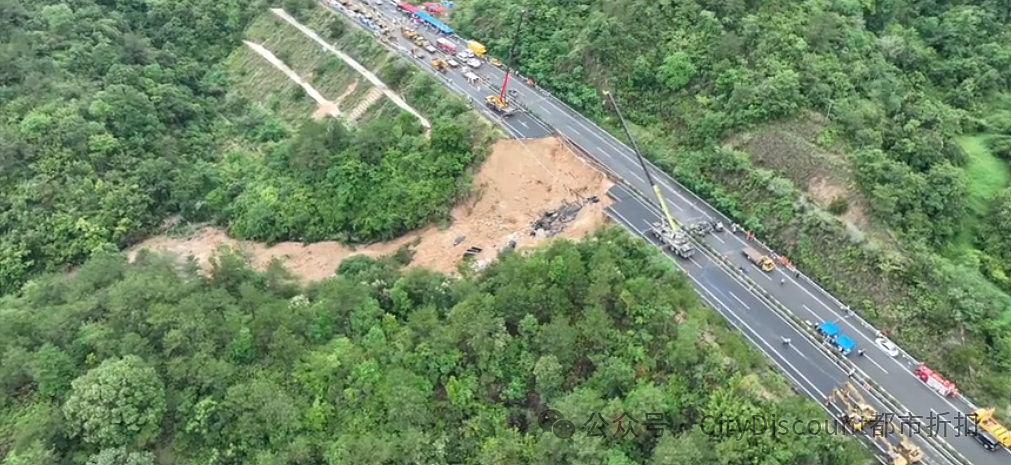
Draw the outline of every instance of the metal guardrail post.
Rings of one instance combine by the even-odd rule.
[[[711,212],[727,222],[732,222],[731,219],[652,163],[648,163],[649,167],[662,175],[661,177],[685,194],[692,197],[693,201],[699,203]],[[576,143],[545,121],[534,111],[528,108],[524,108],[525,112],[540,124],[557,135],[562,137],[571,145],[579,147]],[[631,192],[637,195],[638,193],[613,172],[607,169],[587,151],[580,147],[579,150],[586,158],[591,160],[612,178],[629,187]],[[586,119],[586,123],[590,125],[592,129],[606,137],[618,147],[626,144],[591,120]],[[807,275],[799,273],[807,282],[819,290],[841,308],[844,304],[822,288]],[[570,109],[572,108],[550,93],[538,87],[536,90],[546,98],[552,100],[557,107]],[[797,319],[793,313],[774,300],[770,307],[776,309],[780,314],[787,315],[792,319]],[[901,347],[896,346],[903,357],[914,364],[922,363],[915,358]],[[960,458],[962,463],[970,463],[946,442],[942,442],[943,448]],[[872,325],[860,316],[854,313],[855,320],[868,329],[877,330]],[[956,396],[963,402],[974,410],[978,407],[969,399],[960,393]],[[764,251],[770,254],[776,254],[772,248],[760,241],[754,240]],[[693,240],[697,243],[723,260],[722,256],[708,245],[700,241]],[[875,393],[887,395],[895,405],[901,405],[885,391],[876,388]],[[761,293],[767,294],[765,290],[757,286],[752,280],[751,287]],[[353,24],[369,32],[370,30],[356,21],[346,18]],[[876,387],[877,383],[865,376],[869,383]],[[329,9],[326,0],[321,0],[321,4]],[[653,202],[647,199],[641,199],[649,204],[655,206]],[[464,42],[467,40],[455,34],[457,39]],[[444,82],[451,86],[454,85],[443,77]],[[498,122],[500,126],[505,126],[502,121],[493,119]],[[766,298],[774,298],[768,294]],[[478,109],[483,108],[478,104]],[[512,131],[506,126],[507,131]]]
[[[887,409],[891,409],[893,414],[902,415],[911,411],[893,397],[847,358],[831,348],[828,343],[818,336],[814,329],[783,305],[773,296],[746,275],[738,272],[737,268],[730,260],[707,243],[691,236],[691,241],[705,253],[711,262],[728,272],[729,276],[744,286],[754,295],[798,330],[802,334],[832,362],[845,373],[854,373],[861,384],[871,387],[869,394],[874,397]],[[939,455],[953,463],[969,465],[969,461],[945,441],[939,441],[935,436],[917,435]],[[573,140],[559,133],[565,143],[575,148],[581,158],[588,157],[596,167],[601,164]],[[603,169],[616,183],[623,185],[633,195],[643,201],[648,201],[628,183],[609,170]],[[929,429],[930,425],[926,425],[918,419],[921,429]],[[650,202],[651,207],[657,208]]]

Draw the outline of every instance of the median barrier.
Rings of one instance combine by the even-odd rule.
[[[731,218],[714,207],[671,176],[647,160],[647,165],[663,179],[667,181],[685,196],[702,205],[720,219],[728,223],[733,223]],[[578,147],[584,159],[592,160],[594,165],[606,173],[613,179],[621,180],[616,174],[607,168],[588,152],[541,118],[536,112],[524,106],[524,111],[539,123],[563,138],[572,146]],[[796,270],[807,283],[819,291],[841,309],[845,307],[843,303],[826,291],[812,279],[802,272]],[[610,139],[616,146],[628,148],[621,140],[589,119],[585,119],[585,123],[589,125],[591,129]],[[575,112],[571,107],[547,91],[535,85],[537,91],[547,99],[551,100],[556,106]],[[513,132],[504,121],[486,110],[481,103],[469,96],[466,92],[461,92],[469,98],[482,113],[490,116],[501,125],[506,126],[506,131]],[[901,347],[896,345],[901,356],[916,366],[922,363],[915,358]],[[877,332],[876,328],[860,316],[854,312],[851,317],[865,328]],[[960,393],[955,396],[973,410],[979,408],[969,399]],[[771,255],[776,253],[773,249],[758,239],[751,240]],[[353,24],[367,31],[373,32],[347,15],[342,15]],[[440,78],[451,87],[457,87],[447,78],[431,71]],[[643,200],[652,206],[659,207],[653,199],[644,198]],[[701,241],[694,241],[712,252],[716,251]],[[331,11],[336,11],[329,7],[324,0],[319,3]],[[624,182],[620,182],[628,187],[630,191],[637,194],[634,188]],[[775,300],[774,308],[785,308]],[[765,290],[752,283],[755,288],[765,294]],[[401,53],[407,54],[406,48],[398,47]],[[454,37],[464,42],[467,40],[455,34]],[[513,74],[522,79],[521,75],[514,70]],[[492,85],[493,89],[497,90],[501,87]],[[714,255],[720,257],[722,262],[722,255],[718,253]],[[793,315],[787,308],[786,312]],[[885,391],[878,389],[879,393]]]
[[[669,182],[684,195],[691,198],[692,202],[697,202],[728,223],[733,222],[732,218],[721,212],[671,176],[647,160],[647,165],[664,179]],[[799,275],[811,286],[818,290],[840,308],[844,309],[845,305],[803,272]],[[610,139],[618,147],[627,145],[608,131],[602,128],[593,121],[586,119],[586,123],[595,131]],[[544,90],[539,91],[557,106],[575,112],[572,108],[550,93]],[[855,320],[867,329],[877,332],[876,328],[859,315],[854,313]],[[896,346],[904,358],[916,365],[921,363],[901,347]],[[956,396],[973,409],[977,408],[973,402],[960,393]],[[769,253],[776,253],[772,248],[758,240],[751,240]],[[650,200],[650,203],[656,203]]]
[[[911,411],[881,387],[870,377],[845,356],[840,353],[818,334],[812,324],[802,319],[780,303],[777,299],[745,274],[740,272],[739,267],[728,258],[713,248],[710,244],[695,237],[689,236],[693,244],[709,258],[710,262],[723,269],[735,280],[775,312],[785,321],[796,328],[819,350],[834,364],[852,379],[867,388],[867,393],[878,400],[882,406],[896,416],[904,415]],[[929,435],[916,435],[938,455],[952,463],[970,465],[969,461],[947,443]],[[571,139],[555,131],[562,141],[573,148],[577,155],[595,165],[601,164],[578,144]],[[603,171],[618,184],[622,185],[634,196],[643,201],[647,200],[627,182],[605,168]],[[921,427],[930,431],[930,426],[923,423],[921,418],[917,420]],[[654,213],[660,214],[653,202],[648,202],[653,208]],[[670,256],[663,250],[664,255]]]

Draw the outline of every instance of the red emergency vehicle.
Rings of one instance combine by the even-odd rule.
[[[929,387],[943,396],[948,397],[955,396],[958,392],[956,385],[925,365],[921,365],[914,370],[914,374]]]
[[[456,53],[457,48],[454,43],[444,38],[441,38],[436,41],[436,45],[440,48],[450,53]]]

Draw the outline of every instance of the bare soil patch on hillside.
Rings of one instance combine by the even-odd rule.
[[[335,242],[323,242],[310,244],[287,242],[268,247],[260,243],[230,239],[222,228],[206,227],[187,237],[156,236],[140,244],[130,251],[131,260],[138,250],[146,248],[196,258],[206,270],[210,260],[219,246],[228,246],[248,253],[254,266],[261,269],[277,257],[291,271],[309,282],[331,277],[343,259],[356,254],[376,256],[392,253],[402,246],[411,245],[415,253],[411,266],[418,266],[454,274],[466,250],[473,246],[483,250],[474,257],[477,263],[487,263],[512,239],[520,249],[538,245],[552,239],[543,235],[530,236],[531,224],[547,211],[557,209],[565,202],[579,202],[584,205],[576,217],[556,237],[580,238],[606,222],[603,210],[609,202],[605,194],[611,183],[604,175],[578,158],[556,138],[531,140],[503,140],[494,144],[492,152],[475,175],[473,193],[453,208],[451,225],[443,230],[434,226],[408,234],[396,240],[367,246],[351,247]],[[598,196],[600,203],[583,202],[590,196]]]
[[[756,164],[774,171],[791,180],[797,186],[806,192],[813,201],[825,209],[838,198],[845,198],[849,205],[848,211],[840,216],[841,220],[864,231],[873,227],[864,212],[862,196],[851,188],[852,177],[846,156],[834,152],[842,147],[825,148],[817,142],[827,128],[823,116],[811,113],[789,121],[770,124],[736,136],[726,142],[726,147],[747,152]]]

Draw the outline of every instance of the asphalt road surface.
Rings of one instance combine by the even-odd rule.
[[[827,363],[821,350],[817,347],[790,322],[785,320],[765,303],[748,291],[745,285],[704,254],[697,253],[687,260],[665,253],[689,278],[695,285],[704,301],[719,312],[750,341],[767,355],[798,388],[815,400],[824,401],[834,389],[839,387],[850,378],[834,364]],[[624,226],[660,248],[660,244],[650,233],[650,224],[660,220],[660,215],[654,208],[640,201],[623,188],[616,186],[607,193],[617,202],[607,209],[607,214]],[[935,456],[928,446],[915,438],[920,444],[929,463],[946,463],[943,458]],[[885,407],[865,390],[861,389],[866,399],[880,412],[886,411]],[[783,337],[789,338],[792,342],[786,346],[782,342]],[[755,313],[762,313],[766,318],[754,318]],[[894,443],[896,437],[887,438]],[[791,423],[795,419],[786,419]]]
[[[798,277],[779,268],[768,275],[750,265],[741,252],[747,246],[766,252],[762,244],[728,233],[711,235],[704,239],[711,247],[745,269],[755,282],[798,317],[812,322],[833,321],[867,353],[864,357],[851,356],[851,360],[869,377],[907,408],[924,419],[939,414],[953,425],[943,438],[974,465],[997,465],[1009,462],[1009,451],[988,452],[972,439],[954,434],[955,414],[972,412],[974,406],[965,397],[945,398],[931,390],[911,373],[916,364],[904,351],[897,357],[890,357],[876,346],[877,330],[855,315],[848,316],[841,303],[802,274]],[[696,254],[689,263],[689,274],[706,299],[750,336],[753,342],[786,370],[814,399],[820,399],[846,376],[811,345],[809,352],[805,345],[783,347],[778,341],[783,334],[798,342],[806,338],[789,336],[797,331],[745,288],[714,264],[708,263],[702,254]],[[541,137],[551,133],[539,119],[580,146],[615,176],[627,182],[631,188],[652,198],[653,194],[631,149],[616,138],[553,97],[520,79],[509,80],[514,102],[521,105],[538,118],[520,113],[508,119],[494,118],[517,137]],[[650,163],[649,168],[676,220],[684,224],[703,219],[718,219],[729,228],[730,220]],[[486,63],[472,72],[486,78],[488,84],[472,85],[456,70],[443,74],[433,71],[426,56],[422,67],[444,77],[443,82],[481,103],[485,96],[498,90],[504,71]],[[649,223],[659,220],[656,207],[628,197],[610,209],[617,220],[639,233],[648,228]],[[391,23],[408,20],[385,1],[377,10]],[[434,44],[438,33],[419,26],[418,31]],[[401,50],[409,56],[413,45],[398,37]],[[619,190],[612,193],[618,197],[631,195]],[[465,42],[456,38],[459,49],[466,48]],[[903,416],[908,412],[887,412]]]
[[[453,58],[458,62],[462,61],[439,49],[434,55],[424,51],[421,58],[414,57],[411,53],[412,49],[417,48],[413,43],[402,36],[399,24],[410,24],[410,18],[398,12],[395,7],[387,1],[371,7],[384,16],[394,29],[394,44],[409,58],[418,62],[422,68],[427,69],[449,86],[470,98],[477,106],[484,108],[484,99],[490,95],[498,95],[505,71],[485,62],[475,70],[463,64],[444,73],[437,72],[430,63],[434,57]],[[549,136],[553,134],[552,130],[534,117],[521,111],[507,118],[502,118],[489,111],[484,112],[517,138],[536,138]],[[441,34],[420,24],[414,24],[418,33],[434,46]],[[506,100],[513,104],[524,105],[528,95],[517,98],[506,95]],[[482,78],[476,83],[470,83],[464,75],[469,71]],[[459,52],[467,49],[466,43],[456,38],[451,38],[456,44]],[[511,77],[510,83],[521,81]]]
[[[706,301],[729,320],[776,363],[797,386],[816,400],[823,400],[832,390],[848,379],[836,364],[826,360],[825,355],[792,324],[749,291],[745,284],[731,276],[730,272],[700,252],[687,260],[671,257],[695,284]],[[861,338],[857,346],[867,347],[867,355],[849,357],[857,366],[928,424],[931,412],[950,423],[938,427],[937,433],[974,464],[1007,463],[1008,457],[1004,452],[988,452],[972,439],[956,432],[960,421],[956,416],[957,411],[965,413],[966,407],[938,396],[912,375],[902,361],[887,356],[873,345],[874,334],[858,325],[851,325],[847,318],[839,317],[834,319],[843,331],[855,339]],[[654,206],[646,204],[620,186],[615,186],[607,194],[617,201],[606,211],[612,218],[653,243],[658,244],[649,233],[651,224],[661,220],[661,214]],[[748,274],[759,284],[768,281],[764,288],[772,290],[777,299],[792,309],[798,306],[802,308],[818,300],[792,283],[779,285],[779,279],[788,278],[782,273],[766,274],[740,256],[734,263],[748,269]],[[729,247],[735,243],[733,233],[713,233],[712,239]],[[907,412],[888,412],[878,402],[872,401],[878,411],[894,414],[901,424]],[[927,463],[944,463],[943,459],[935,456],[933,462],[926,446],[916,438],[927,455]],[[672,201],[669,205],[676,211],[685,212],[684,205]],[[782,345],[781,337],[791,338],[791,345]],[[733,257],[741,255],[737,247]]]

